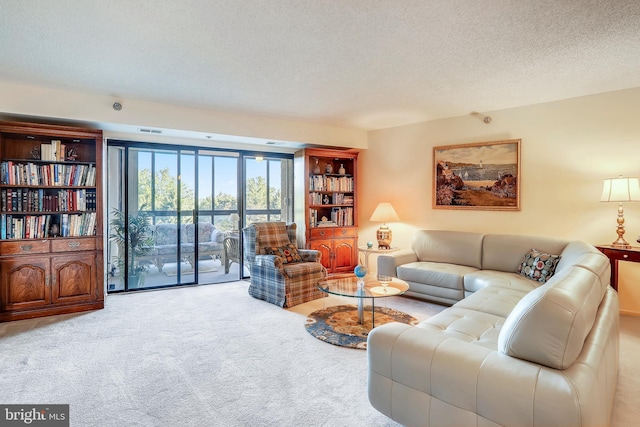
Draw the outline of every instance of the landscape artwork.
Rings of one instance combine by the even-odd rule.
[[[443,209],[515,210],[520,210],[520,147],[521,139],[501,141],[476,143],[460,145],[434,147],[433,151],[434,163],[434,170],[433,207]]]

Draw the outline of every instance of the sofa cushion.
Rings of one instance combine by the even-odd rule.
[[[278,247],[265,247],[266,254],[278,256],[282,258],[282,263],[285,264],[299,262],[303,262],[302,258],[298,252],[297,247],[291,243]]]
[[[523,276],[541,283],[547,282],[553,275],[555,272],[556,268],[561,256],[544,253],[532,248],[527,254],[525,254],[517,270],[517,272]]]
[[[540,251],[552,254],[560,254],[569,242],[565,240],[536,236],[513,235],[499,234],[488,234],[484,236],[482,247],[482,269],[509,272],[516,272],[519,264],[521,263],[523,257],[531,248],[535,248]]]
[[[526,290],[520,289],[489,286],[478,291],[468,296],[454,305],[457,308],[463,308],[482,312],[502,317],[506,319],[518,303],[530,290]],[[527,279],[523,279],[530,283],[531,281]]]
[[[573,363],[582,349],[586,337],[592,328],[602,296],[598,276],[584,268],[576,266],[559,272],[548,282],[525,295],[515,307],[506,320],[500,333],[499,350],[507,355],[547,366],[556,369],[565,369]]]
[[[489,286],[510,289],[514,289],[526,292],[530,291],[539,285],[517,273],[513,272],[506,272],[490,270],[477,270],[479,271],[469,273],[464,276],[464,287],[466,295],[472,293]]]
[[[416,325],[417,328],[430,330],[444,334],[448,337],[480,345],[491,350],[496,350],[498,345],[499,332],[504,322],[504,317],[469,309],[463,308],[455,305]]]
[[[397,267],[397,277],[405,281],[421,283],[442,287],[463,290],[463,278],[465,274],[477,271],[477,268],[461,265],[436,262],[420,262],[420,261],[401,265]]]
[[[588,243],[580,241],[571,241],[561,253],[561,258],[556,269],[557,272],[564,268],[568,268],[577,265],[590,270],[600,277],[602,284],[602,292],[603,296],[610,281],[610,261],[603,253]]]
[[[483,235],[478,233],[436,230],[419,230],[414,235],[412,241],[412,249],[416,254],[419,261],[430,261],[444,263],[456,264],[473,267],[477,269],[481,268],[482,243]]]

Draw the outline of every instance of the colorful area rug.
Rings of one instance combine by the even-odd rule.
[[[330,344],[359,349],[366,349],[368,333],[372,328],[372,316],[371,307],[364,307],[364,324],[358,324],[358,318],[357,307],[352,305],[337,305],[318,310],[308,315],[305,324],[307,331],[315,337]],[[374,319],[376,327],[394,321],[414,325],[418,323],[417,319],[405,313],[390,308],[376,307]]]

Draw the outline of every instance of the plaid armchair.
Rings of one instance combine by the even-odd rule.
[[[243,229],[244,254],[245,262],[250,270],[250,279],[249,294],[256,298],[264,300],[282,307],[290,307],[319,298],[328,296],[317,288],[317,283],[326,276],[326,271],[320,262],[321,253],[315,250],[297,249],[296,243],[296,223],[287,225],[283,222],[264,222],[252,224]]]

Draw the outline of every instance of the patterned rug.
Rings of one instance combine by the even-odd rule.
[[[364,325],[358,324],[358,318],[357,307],[353,305],[337,305],[318,310],[308,315],[305,324],[307,331],[316,338],[331,344],[360,349],[366,349],[368,333],[371,329],[372,321],[371,307],[367,306],[364,310]],[[394,321],[414,325],[418,323],[417,319],[405,313],[389,308],[375,307],[375,327]]]

